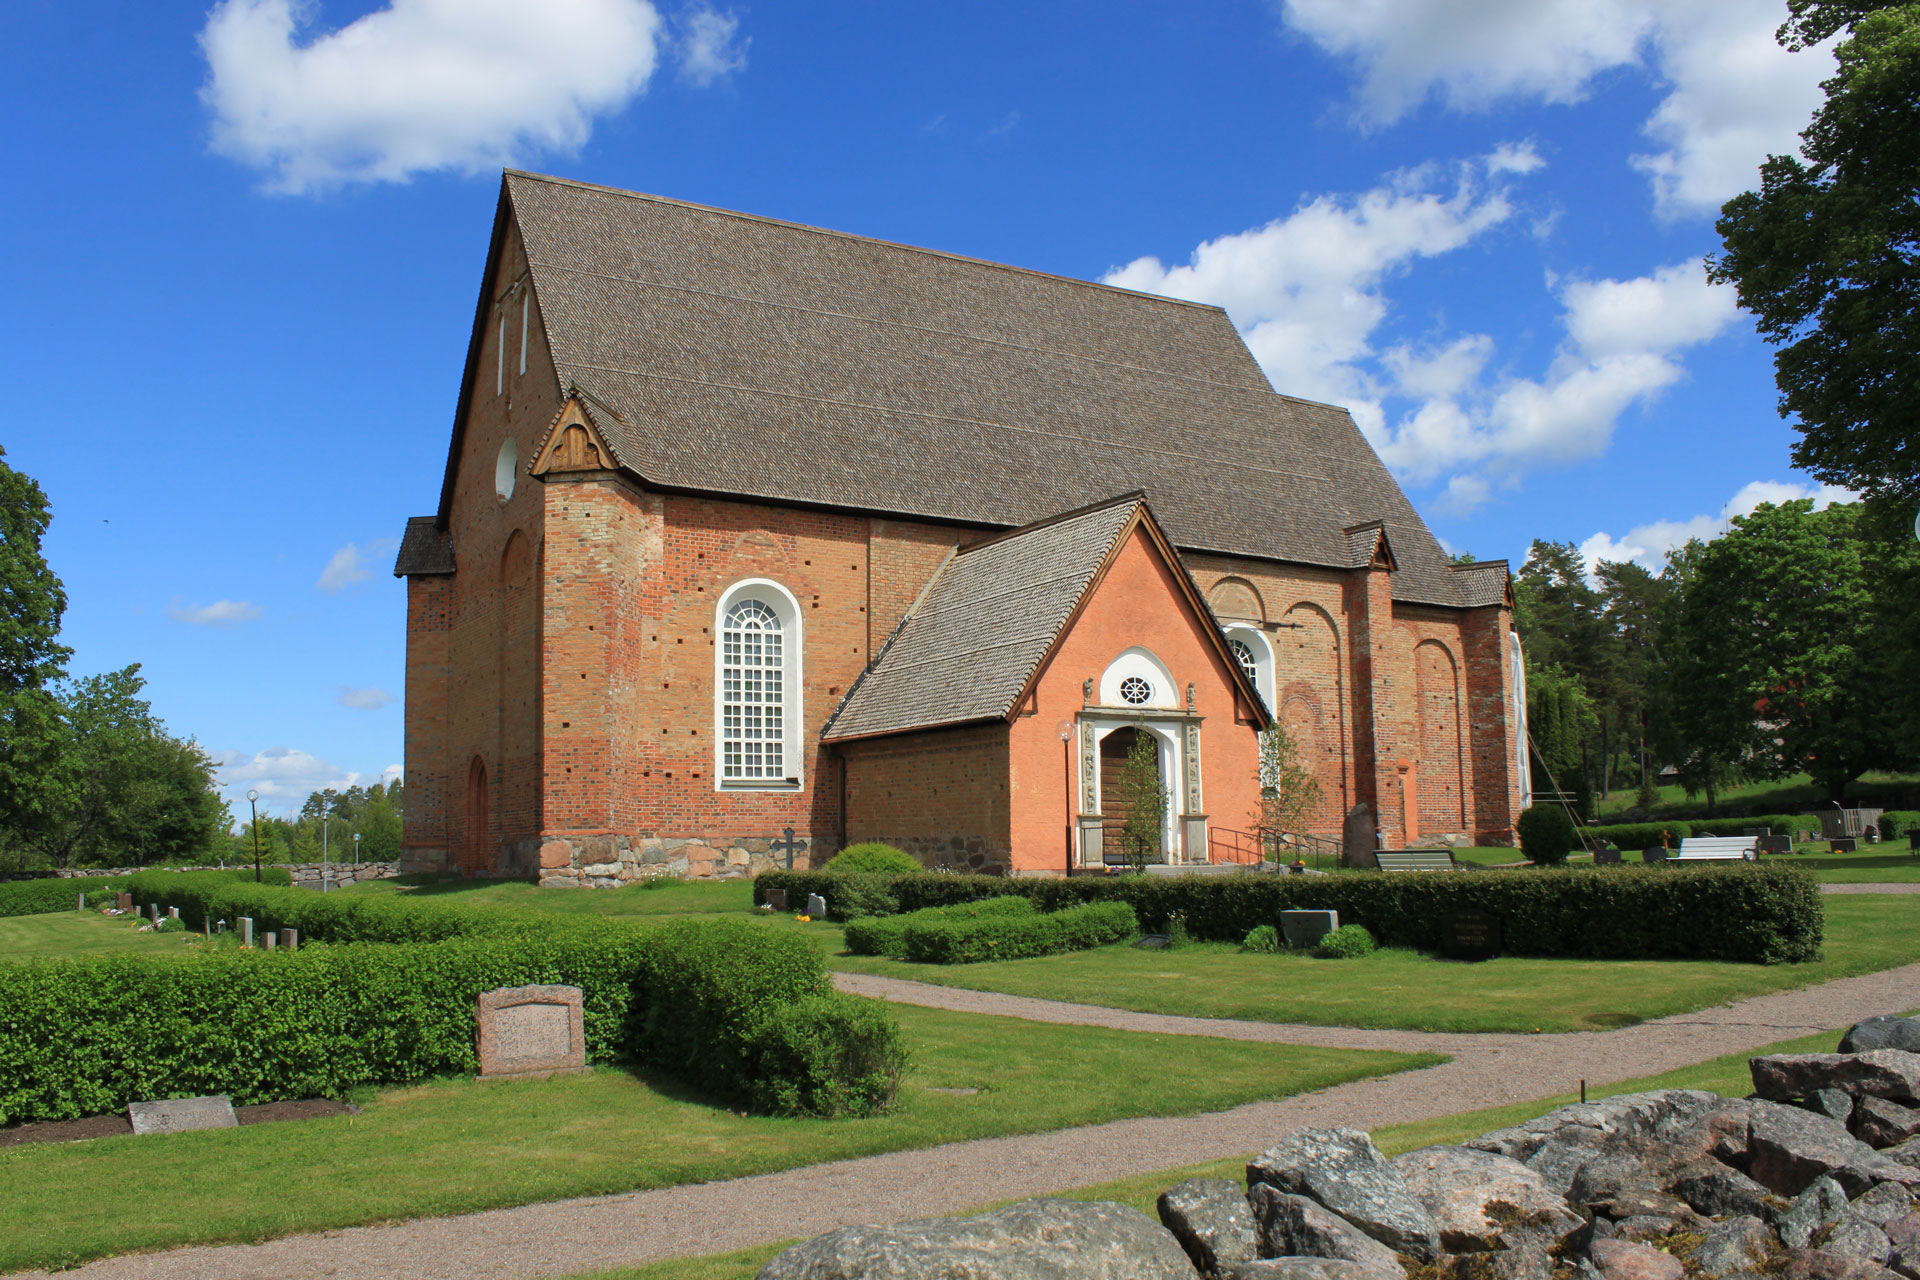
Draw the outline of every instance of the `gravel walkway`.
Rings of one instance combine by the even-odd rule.
[[[1792,992],[1778,993],[1614,1031],[1557,1035],[1456,1035],[1281,1025],[1158,1016],[857,975],[837,975],[842,988],[935,1007],[1166,1034],[1198,1034],[1258,1041],[1448,1053],[1455,1059],[1440,1066],[1196,1117],[1139,1119],[1029,1136],[982,1140],[844,1161],[736,1180],[290,1237],[255,1245],[193,1248],[105,1259],[64,1274],[99,1280],[234,1280],[334,1277],[338,1280],[451,1280],[568,1275],[814,1235],[845,1225],[924,1217],[1262,1149],[1299,1127],[1341,1125],[1375,1128],[1576,1090],[1582,1077],[1595,1084],[1652,1074],[1797,1035],[1844,1026],[1870,1015],[1912,1009],[1920,986],[1920,964]]]
[[[1911,894],[1920,893],[1920,881],[1906,883],[1831,883],[1822,885],[1822,892],[1828,894]]]

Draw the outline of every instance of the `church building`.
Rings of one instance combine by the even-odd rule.
[[[1382,846],[1510,842],[1525,783],[1522,701],[1507,565],[1452,562],[1344,410],[1275,393],[1222,309],[639,193],[508,171],[492,231],[437,512],[409,520],[394,571],[408,580],[405,867],[540,878],[543,884],[609,885],[656,875],[721,876],[821,861],[849,843],[880,839],[936,867],[1059,877],[1118,861],[1125,760],[1146,739],[1167,798],[1159,858],[1175,865],[1243,860],[1256,845],[1261,730],[1284,725],[1322,792],[1306,831],[1335,837],[1358,804],[1376,814]]]

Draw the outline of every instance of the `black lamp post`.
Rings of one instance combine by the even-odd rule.
[[[257,800],[258,791],[250,789],[247,794],[252,818],[251,826],[254,857],[257,883],[262,880],[261,872],[258,834]]]

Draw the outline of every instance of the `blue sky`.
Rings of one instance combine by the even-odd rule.
[[[1664,548],[1764,499],[1818,492],[1786,464],[1793,431],[1775,413],[1769,348],[1699,269],[1719,202],[1752,182],[1760,158],[1793,147],[1833,63],[1824,50],[1789,55],[1771,43],[1785,6],[1751,0],[1271,0],[1220,3],[679,5],[670,0],[467,0],[70,4],[15,0],[1,57],[9,197],[0,206],[17,288],[0,317],[0,360],[15,402],[0,443],[50,494],[56,519],[46,548],[71,597],[65,630],[77,673],[142,662],[157,713],[219,758],[230,795],[255,785],[282,812],[315,787],[378,779],[401,761],[405,591],[389,570],[404,518],[433,511],[502,163],[1224,304],[1280,391],[1348,404],[1448,546],[1518,563],[1535,537],[1657,565]]]

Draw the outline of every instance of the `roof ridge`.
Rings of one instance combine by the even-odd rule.
[[[1079,518],[1093,515],[1103,510],[1123,504],[1141,503],[1145,501],[1144,490],[1134,489],[1121,494],[1022,525],[960,548],[956,555],[961,556],[1007,541],[1013,538],[1030,534]]]
[[[512,168],[503,168],[503,175],[669,206],[678,207],[840,239],[962,262],[967,264],[1068,283],[1085,288],[1225,314],[1223,306],[1090,281],[1073,276],[1024,267],[908,243],[852,233],[655,194]]]

